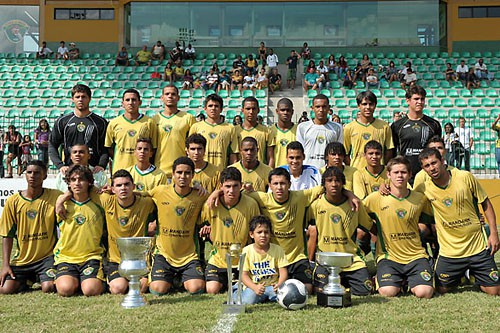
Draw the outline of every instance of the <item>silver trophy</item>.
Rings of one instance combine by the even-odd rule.
[[[341,284],[340,274],[341,268],[346,268],[352,265],[353,261],[353,256],[352,254],[337,252],[316,252],[316,263],[321,266],[325,267],[329,271],[328,282],[329,283],[324,286],[322,291],[317,293],[317,305],[328,307],[346,307],[351,306],[351,297],[350,292],[346,291],[344,287]]]
[[[121,257],[121,261],[119,267],[119,274],[123,277],[127,278],[129,282],[129,290],[121,304],[123,308],[135,308],[147,305],[147,302],[145,298],[140,292],[140,279],[148,273],[150,269],[148,257],[154,245],[154,237],[125,237],[123,238],[118,238],[117,243]]]
[[[242,294],[242,279],[243,267],[245,259],[246,254],[242,253],[242,249],[241,244],[235,243],[230,245],[229,253],[226,254],[228,284],[227,301],[224,307],[224,313],[241,313],[245,312],[245,307],[242,303],[241,292]],[[238,257],[238,278],[236,284],[237,288],[235,297],[233,297],[232,282],[232,273],[233,259]]]

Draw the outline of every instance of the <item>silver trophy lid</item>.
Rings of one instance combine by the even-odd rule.
[[[351,266],[353,262],[353,254],[348,253],[336,252],[316,252],[316,262],[321,266],[345,268]]]

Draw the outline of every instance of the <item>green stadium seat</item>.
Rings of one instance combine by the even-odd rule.
[[[49,115],[46,110],[40,109],[36,110],[36,111],[34,115],[35,118],[38,119],[48,118]]]
[[[344,98],[343,90],[339,89],[334,89],[333,92],[333,98]]]
[[[337,99],[339,100],[335,100],[335,107],[338,108],[345,108],[347,107],[347,103],[343,100]]]
[[[110,120],[116,117],[117,115],[115,111],[109,109],[104,112],[103,117],[104,118],[108,120]]]
[[[467,108],[462,110],[462,115],[467,119],[472,119],[476,117],[476,112],[470,109]]]
[[[474,146],[473,150],[475,154],[476,153],[482,155],[489,155],[491,152],[489,145],[488,145],[484,143],[476,143]]]
[[[17,103],[17,107],[21,108],[25,108],[29,106],[30,106],[30,100],[28,99],[19,99]]]
[[[488,169],[495,169],[495,171],[498,167],[498,165],[496,159],[492,157],[486,157],[485,162],[485,167]]]
[[[484,129],[484,120],[478,119],[473,119],[471,122],[471,126],[472,128],[477,130]]]
[[[439,87],[445,89],[447,89],[451,88],[451,84],[447,81],[445,81],[441,80],[439,83]]]
[[[183,99],[190,98],[190,94],[189,90],[181,90],[179,95],[180,97],[181,98],[185,98]]]
[[[202,104],[200,100],[196,99],[193,99],[189,101],[189,103],[188,107],[192,109],[197,109],[202,107]]]
[[[196,89],[192,91],[192,97],[195,98],[203,98],[204,96],[204,91],[201,89]],[[231,94],[231,98],[233,94],[233,93],[232,91]],[[240,92],[238,91],[237,91],[238,93]]]
[[[468,102],[468,106],[471,107],[480,107],[481,105],[481,101],[480,103],[479,99],[475,98],[469,98]]]
[[[97,105],[98,108],[108,108],[110,105],[109,101],[106,99],[103,99],[99,100],[99,101]]]
[[[490,118],[490,112],[488,110],[481,108],[476,111],[476,116],[480,118],[481,119],[486,119]]]
[[[11,98],[15,96],[15,91],[12,89],[7,89],[6,91],[5,89],[2,95],[2,98]]]
[[[395,97],[395,93],[394,90],[391,89],[391,90],[388,89],[383,91],[383,94],[385,98],[393,98]]]
[[[467,107],[467,102],[462,98],[456,98],[454,101],[454,105],[457,107]],[[444,104],[443,106],[445,106]]]
[[[474,89],[472,93],[473,96],[476,97],[484,97],[485,95],[482,89]]]
[[[434,112],[434,116],[439,119],[442,120],[447,118],[448,116],[448,112],[446,110],[442,109],[435,109]]]
[[[448,112],[448,117],[451,119],[456,120],[461,116],[459,110],[455,109],[450,109]],[[456,106],[458,106],[457,104]]]
[[[313,98],[318,94],[316,90],[312,89],[311,89],[307,91],[307,97],[309,98]],[[245,97],[244,95],[243,97]]]
[[[215,94],[215,91],[211,89],[209,89],[205,91],[205,96],[212,95],[210,94]]]
[[[178,104],[178,108],[186,108],[188,106],[188,102],[185,100],[179,100]]]
[[[256,90],[255,93],[256,98],[265,98],[267,95],[267,91],[263,89],[258,89],[260,90]],[[323,94],[323,89],[322,92]],[[329,89],[328,92],[329,94]],[[329,95],[328,96],[329,98]]]
[[[349,99],[348,102],[348,106],[349,108],[353,108],[353,109],[357,108],[357,103],[355,99]],[[379,100],[377,106],[382,107],[384,106],[379,105],[385,100]]]
[[[242,95],[243,98],[251,97],[255,95],[254,94],[252,90],[243,90]],[[314,91],[316,94],[314,96],[317,94],[317,93],[318,92]]]
[[[122,104],[122,101],[119,99],[113,99],[111,102],[110,107],[113,108],[121,108]],[[148,101],[144,101],[143,99],[143,103],[144,107],[148,107]]]
[[[220,90],[218,93],[219,96],[224,99],[224,98],[228,98],[229,94],[227,90]]]
[[[498,95],[497,90],[489,88],[491,89],[486,89],[485,93],[487,97],[493,98],[498,97]]]
[[[482,141],[488,142],[492,142],[496,140],[496,136],[494,135],[493,131],[489,130],[487,131],[481,131],[479,134],[479,140]]]
[[[392,98],[388,100],[388,106],[391,108],[397,108],[401,107],[400,101],[398,99],[394,99]]]
[[[441,105],[441,100],[440,100],[436,98],[431,98],[428,100],[428,104],[429,106],[434,108],[435,107],[440,107]]]
[[[493,100],[489,98],[482,98],[481,101],[481,106],[484,107],[494,107],[495,105],[494,100]]]
[[[443,98],[446,97],[446,92],[442,89],[436,89],[434,92],[434,96],[439,98]]]
[[[481,159],[478,157],[471,157],[470,163],[471,167],[471,169],[475,170],[479,170],[484,169],[485,166],[482,163]]]
[[[352,89],[349,89],[345,91],[345,94],[348,99],[355,98],[356,96],[356,91]]]
[[[31,103],[30,107],[34,108],[38,108],[43,106],[44,102],[42,99],[41,99],[35,98],[37,99],[33,99]]]
[[[446,91],[447,96],[450,97],[455,98],[460,97],[458,90],[450,88],[450,89]]]
[[[158,108],[163,106],[163,105],[162,101],[157,99],[153,99],[152,101],[151,99],[150,106],[148,107],[153,108]]]

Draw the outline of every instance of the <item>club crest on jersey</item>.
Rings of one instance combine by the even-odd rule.
[[[421,126],[419,124],[415,123],[415,125],[414,123],[412,127],[411,127],[414,132],[416,133],[420,133],[421,129]]]
[[[453,201],[453,199],[448,197],[449,198],[446,198],[442,200],[443,204],[447,207],[450,207],[452,205]]]
[[[25,22],[21,20],[11,20],[3,24],[2,28],[8,40],[13,43],[19,43],[23,41],[25,36],[29,29],[29,25]]]
[[[208,135],[210,139],[215,139],[217,137],[217,133],[213,132],[210,132]]]
[[[493,270],[493,272],[492,270],[489,274],[489,276],[493,281],[497,282],[499,279],[498,275],[498,271]]]
[[[318,143],[323,144],[325,141],[325,137],[323,136],[318,136],[317,139]]]
[[[430,281],[432,277],[430,273],[426,271],[424,271],[420,273],[420,275],[424,281]]]
[[[280,140],[280,144],[282,147],[286,147],[288,145],[289,141],[286,139],[282,139]]]
[[[80,132],[84,132],[86,128],[86,125],[82,122],[80,122],[76,127],[79,133]]]
[[[286,213],[285,211],[280,211],[282,212],[277,212],[275,213],[275,217],[280,221],[285,217]]]
[[[129,219],[128,217],[120,217],[118,220],[119,223],[122,227],[126,225]]]
[[[91,274],[93,274],[91,273],[95,270],[94,269],[93,267],[87,267],[83,272],[84,275],[87,276]]]
[[[198,188],[200,185],[201,187],[201,185],[200,181],[196,180],[194,180],[192,181],[192,185],[194,188]]]
[[[135,136],[137,132],[134,130],[129,130],[127,133],[129,137],[133,137]]]
[[[175,212],[177,216],[180,216],[184,213],[185,209],[184,207],[177,207],[179,206],[175,207]]]
[[[54,278],[56,275],[56,270],[52,268],[48,269],[45,273],[49,278]]]
[[[376,184],[371,186],[372,192],[378,192],[379,190],[380,185]]]
[[[36,217],[37,213],[37,211],[35,210],[28,210],[26,214],[29,219],[34,219]]]
[[[331,216],[330,214],[330,219],[334,224],[338,224],[342,219],[340,215],[336,214],[332,214]]]
[[[367,290],[371,291],[373,287],[373,284],[371,279],[368,279],[364,281],[364,285]]]
[[[362,137],[364,140],[369,140],[371,138],[371,134],[369,133],[364,133],[363,132]]]
[[[136,183],[136,190],[141,191],[143,191],[145,187],[146,186],[142,183]]]
[[[398,209],[397,208],[396,213],[398,217],[399,218],[401,219],[405,217],[407,213],[408,212],[404,209]]]
[[[223,219],[223,223],[225,227],[230,227],[233,223],[233,221],[231,217],[228,217]]]
[[[165,125],[163,128],[165,132],[170,133],[172,129],[172,126],[170,125]]]
[[[80,214],[79,214],[74,217],[74,222],[79,225],[80,225],[84,224],[86,220],[85,216],[84,216]]]
[[[205,275],[204,274],[203,268],[200,266],[196,266],[196,272],[201,276]]]

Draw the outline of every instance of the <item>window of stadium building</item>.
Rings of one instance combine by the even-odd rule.
[[[423,1],[309,2],[188,2],[132,2],[129,7],[130,13],[126,34],[129,38],[130,46],[137,47],[160,40],[167,42],[179,39],[180,29],[194,30],[195,45],[203,47],[235,47],[258,46],[261,41],[272,47],[295,47],[305,41],[311,46],[346,46],[385,45],[432,46],[438,45],[439,37],[439,0],[421,0]],[[422,26],[427,27],[426,37],[422,38]]]
[[[0,25],[2,28],[2,34],[3,38],[0,38],[0,52],[5,53],[13,53],[34,52],[38,50],[39,24],[39,6],[18,6],[0,5]]]

